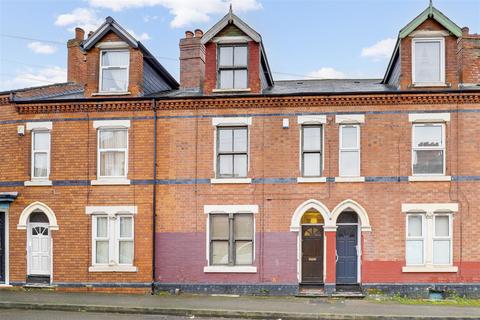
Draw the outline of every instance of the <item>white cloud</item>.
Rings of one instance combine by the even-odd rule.
[[[382,40],[369,47],[363,48],[361,52],[361,57],[369,58],[375,61],[378,61],[382,59],[386,59],[390,58],[396,43],[396,39],[392,38],[388,38],[383,40]]]
[[[311,72],[308,75],[309,78],[326,79],[341,79],[346,78],[346,74],[331,67],[323,67],[319,69]]]
[[[49,84],[66,82],[67,76],[67,70],[57,66],[48,67],[39,69],[26,69],[18,72],[10,79],[2,81],[0,85],[1,90],[6,90],[24,88],[28,87],[37,86],[49,85]]]
[[[37,41],[33,41],[35,42],[31,42],[27,45],[29,49],[31,49],[34,53],[43,54],[51,54],[55,53],[57,49],[55,46],[44,43]]]
[[[90,8],[75,8],[72,12],[59,15],[56,19],[55,25],[62,27],[69,27],[68,31],[69,30],[73,31],[75,27],[79,27],[83,29],[88,33],[90,31],[94,31],[103,23],[103,19],[99,18],[95,10]]]
[[[129,29],[127,29],[127,32],[131,35],[137,40],[140,41],[144,41],[151,40],[151,38],[149,34],[145,32],[144,32],[140,34],[136,34],[133,30]]]
[[[256,0],[233,0],[229,1],[219,0],[87,0],[92,7],[107,8],[116,11],[120,11],[125,9],[158,6],[162,6],[168,9],[174,17],[170,24],[173,27],[182,27],[194,23],[201,23],[208,22],[211,14],[220,14],[228,12],[229,3],[232,3],[235,12],[243,12],[261,9],[262,5]]]
[[[149,15],[147,15],[143,17],[143,21],[146,23],[150,22],[151,21],[157,20],[159,17],[155,15],[151,16]]]

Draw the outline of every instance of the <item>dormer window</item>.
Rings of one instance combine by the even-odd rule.
[[[128,92],[128,86],[129,60],[130,56],[128,50],[110,50],[106,51],[101,51],[100,68],[100,92],[105,93]]]
[[[412,42],[412,74],[413,84],[426,86],[433,85],[445,85],[445,59],[444,38],[415,38]]]
[[[248,81],[247,54],[248,50],[246,44],[240,45],[223,45],[219,46],[218,55],[218,89],[246,89],[248,86]]]

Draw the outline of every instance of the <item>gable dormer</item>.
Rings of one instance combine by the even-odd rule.
[[[393,85],[401,90],[416,89],[433,89],[458,88],[459,82],[457,67],[457,40],[462,34],[461,29],[453,22],[430,3],[429,7],[404,27],[400,31],[395,48],[382,83]]]
[[[84,40],[84,30],[76,28],[75,38],[68,41],[68,81],[84,85],[84,97],[117,96],[141,96],[163,91],[167,91],[178,88],[179,84],[175,80],[146,48],[142,43],[138,41],[123,28],[112,17],[107,17],[105,21],[96,31],[92,32]]]
[[[226,15],[204,34],[198,28],[195,33],[186,31],[186,38],[180,40],[180,68],[181,88],[210,94],[233,93],[261,93],[263,89],[273,85],[273,78],[268,63],[261,36],[247,24],[234,14],[230,7],[230,12]]]

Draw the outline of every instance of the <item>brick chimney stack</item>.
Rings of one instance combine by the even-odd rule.
[[[205,48],[201,41],[203,35],[203,31],[197,28],[194,32],[190,31],[185,31],[185,38],[180,39],[180,88],[198,91],[203,91],[203,86],[205,71]]]
[[[459,77],[459,82],[464,86],[476,86],[480,85],[480,34],[469,34],[469,27],[462,27],[462,37],[457,42],[457,69]]]
[[[85,32],[83,29],[77,27],[75,30],[75,38],[68,40],[67,45],[68,50],[67,73],[67,81],[85,85],[86,83],[87,70],[86,69],[86,56],[81,48],[81,44],[84,40]]]

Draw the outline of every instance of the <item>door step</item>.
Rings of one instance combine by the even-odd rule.
[[[325,294],[324,288],[323,286],[305,285],[301,285],[299,289],[299,292],[295,295],[298,297],[326,297],[329,296]]]
[[[40,283],[26,283],[23,287],[23,288],[28,289],[41,289],[52,290],[56,288],[56,286],[55,285]]]
[[[365,294],[362,291],[360,285],[338,285],[336,289],[335,293],[330,295],[326,294],[323,286],[301,285],[299,291],[296,295],[296,297],[318,298],[325,297],[337,298],[354,299],[361,299],[365,298]]]

